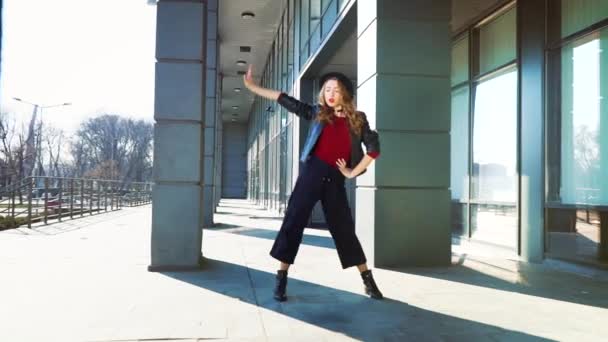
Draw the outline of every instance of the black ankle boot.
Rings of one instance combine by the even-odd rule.
[[[275,300],[282,302],[287,300],[286,294],[287,278],[287,271],[285,271],[281,270],[277,271],[275,288],[274,291],[274,296],[273,296]]]
[[[367,270],[363,272],[361,272],[361,276],[363,280],[365,287],[365,293],[369,295],[371,298],[376,299],[383,299],[383,296],[376,284],[372,275],[371,270]]]

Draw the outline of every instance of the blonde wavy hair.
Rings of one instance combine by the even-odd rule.
[[[343,84],[336,78],[329,78],[322,86],[318,96],[318,102],[320,106],[320,110],[317,116],[318,121],[325,124],[333,123],[334,114],[333,112],[333,108],[328,105],[325,101],[324,94],[325,87],[329,80],[336,80],[342,97],[342,102],[335,105],[341,105],[348,121],[350,127],[357,135],[361,135],[361,132],[363,124],[363,120],[360,114],[356,109],[353,96],[349,93]]]

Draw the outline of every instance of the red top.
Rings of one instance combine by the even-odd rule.
[[[347,119],[344,117],[334,117],[333,124],[326,124],[318,140],[313,154],[325,162],[334,167],[338,167],[336,163],[337,159],[343,159],[348,163],[351,156],[351,139]],[[369,152],[366,154],[375,159],[379,156],[379,152]]]

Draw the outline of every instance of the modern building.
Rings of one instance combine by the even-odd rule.
[[[155,174],[151,270],[194,268],[201,262],[202,228],[213,224],[213,214],[220,198],[246,198],[280,215],[285,209],[299,170],[299,155],[309,124],[272,102],[253,97],[242,85],[242,76],[248,64],[253,64],[256,79],[264,86],[282,90],[305,101],[315,102],[319,89],[318,76],[330,70],[343,72],[356,83],[356,103],[379,133],[383,152],[367,173],[348,184],[357,232],[373,265],[383,267],[450,264],[452,246],[479,246],[535,263],[551,257],[606,266],[608,259],[608,70],[608,3],[602,0],[220,0],[158,0],[157,7]],[[322,211],[317,207],[311,218],[311,226],[324,226]]]

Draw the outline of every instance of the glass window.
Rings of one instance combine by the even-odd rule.
[[[320,45],[321,41],[321,29],[320,25],[317,25],[314,29],[311,35],[310,40],[310,54],[314,54],[317,50]]]
[[[337,0],[332,0],[328,7],[325,11],[323,15],[322,22],[322,33],[321,31],[322,38],[326,37],[326,36],[329,32],[337,19],[338,9],[336,5],[337,5]]]
[[[608,211],[602,211],[590,209],[567,208],[551,208],[547,210],[546,223],[548,230],[547,236],[548,254],[553,257],[558,257],[583,261],[608,261],[608,247],[600,248],[601,244],[599,240],[603,239],[601,231],[603,227],[608,227]],[[608,245],[604,242],[603,246]]]
[[[468,216],[466,211],[468,199],[468,170],[469,160],[468,156],[469,118],[469,88],[468,85],[452,91],[451,118],[451,183],[452,205],[452,230],[454,234],[461,235],[467,234],[466,229],[466,220]]]
[[[282,40],[282,32],[279,39],[281,42],[277,49],[276,75],[278,87],[276,88],[282,90],[285,88],[285,84],[283,80],[283,63],[284,59],[283,57],[284,43]]]
[[[282,54],[282,75],[284,87],[284,91],[288,93],[291,88],[291,86],[288,82],[288,62],[289,64],[288,57],[289,43],[286,41],[283,47]]]
[[[321,0],[310,0],[310,28],[311,32],[320,22],[321,16]]]
[[[600,39],[600,33],[595,33],[566,46],[562,51],[561,114],[561,188],[560,197],[562,203],[579,204],[608,204],[608,189],[606,182],[608,171],[608,134],[600,134],[603,128],[607,132],[608,109],[607,86],[606,77],[601,77],[601,73],[608,73],[602,68],[608,68],[608,50],[601,50],[601,46],[606,49],[606,39]]]
[[[280,55],[279,51],[280,47],[280,41],[277,41],[274,45],[273,54],[273,71],[272,77],[274,82],[274,86],[273,89],[282,89],[281,85],[280,84]],[[277,39],[278,40],[278,36]]]
[[[340,11],[348,4],[350,0],[339,0],[339,9]]]
[[[508,71],[478,84],[476,88],[473,128],[473,166],[471,195],[473,200],[480,205],[472,207],[472,214],[471,227],[473,236],[477,239],[512,247],[517,247],[517,213],[516,206],[518,197],[517,172],[517,70],[513,68]]]
[[[296,0],[289,0],[288,3],[288,22],[290,26],[293,22],[294,14],[294,8],[295,4],[294,1]]]
[[[452,126],[451,137],[452,141],[451,146],[451,166],[452,170],[451,177],[452,199],[457,200],[466,200],[468,196],[467,171],[469,162],[468,158],[469,152],[468,144],[469,138],[469,87],[465,86],[453,91],[452,94]]]
[[[454,44],[452,50],[452,67],[451,82],[452,86],[456,85],[468,80],[469,76],[469,50],[468,35],[465,35]]]
[[[309,8],[309,4],[310,0],[301,0],[300,23],[300,50],[304,50],[307,44],[309,36],[309,15],[310,13]],[[307,57],[308,57],[308,53],[304,53]]]
[[[300,60],[300,64],[299,66],[301,70],[307,60],[309,55],[309,46],[307,42],[304,48],[300,53],[300,57],[299,55]]]
[[[583,29],[600,21],[608,18],[608,1],[604,0],[561,0],[561,36],[565,37]]]
[[[481,27],[479,31],[479,73],[482,74],[492,70],[516,59],[516,13],[515,8],[509,10],[495,19]]]
[[[321,0],[310,0],[310,31],[311,31],[309,44],[310,48],[309,54],[314,54],[319,46],[321,41],[321,30],[320,26],[321,18]]]
[[[286,89],[286,91],[291,89],[293,84],[294,62],[294,26],[296,26],[292,23],[289,28],[288,39],[288,49],[287,54],[288,52],[287,60],[288,86],[289,89]]]
[[[333,2],[333,0],[322,0],[322,9],[321,7],[322,13],[320,14],[323,14],[327,9],[331,2]]]

